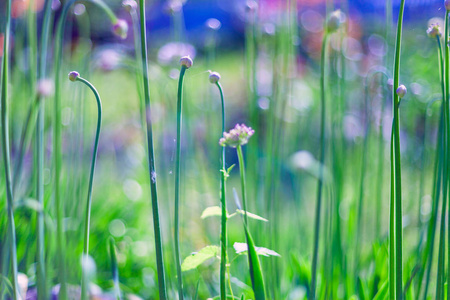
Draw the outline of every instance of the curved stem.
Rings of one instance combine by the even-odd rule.
[[[184,76],[187,69],[183,64],[180,71],[178,86],[177,103],[177,137],[176,154],[175,177],[175,201],[174,224],[174,234],[175,250],[176,262],[177,274],[178,290],[179,300],[184,300],[183,291],[183,287],[181,265],[180,249],[179,224],[179,199],[180,181],[181,141],[182,119],[182,105],[183,83]]]
[[[55,59],[54,63],[55,71],[55,86],[54,109],[53,139],[53,143],[54,184],[55,210],[56,208],[57,246],[58,270],[58,276],[61,284],[60,293],[61,300],[67,299],[66,285],[65,256],[65,248],[63,228],[63,220],[64,210],[61,198],[61,192],[60,183],[62,159],[61,148],[62,139],[61,134],[61,83],[60,83],[62,59],[62,50],[64,34],[64,26],[66,23],[68,13],[70,8],[77,0],[68,0],[63,7],[57,26],[55,37]],[[105,11],[112,21],[113,19],[111,16],[112,11],[100,0],[88,0],[97,5]]]
[[[11,19],[11,0],[6,0],[6,25],[4,37],[2,71],[1,96],[1,138],[6,184],[7,210],[9,224],[8,229],[11,257],[12,276],[13,296],[15,300],[21,299],[20,298],[17,282],[17,277],[18,273],[17,266],[17,261],[16,242],[14,218],[13,205],[13,194],[11,178],[10,161],[9,135],[8,120],[8,84],[9,58],[9,54]]]
[[[225,151],[225,147],[222,147],[221,160],[221,191],[220,198],[222,212],[221,215],[221,253],[220,276],[220,300],[226,300],[226,278],[227,246],[227,218],[226,189],[226,170]],[[222,119],[222,133],[225,132],[225,107],[223,91],[221,84],[217,81],[216,85],[219,91],[221,99]],[[232,295],[231,285],[230,284],[229,288]],[[230,280],[230,278],[227,279]]]
[[[328,33],[325,31],[323,39],[321,53],[321,72],[320,79],[321,101],[320,105],[321,107],[320,136],[320,143],[319,164],[320,162],[317,195],[314,234],[314,244],[312,261],[311,272],[311,281],[310,292],[308,300],[314,300],[316,292],[317,267],[317,263],[319,251],[320,220],[321,211],[322,195],[323,179],[325,155],[325,118],[326,114],[325,99],[325,65],[326,51],[328,39]]]
[[[101,127],[102,112],[102,108],[101,99],[98,92],[92,84],[88,81],[82,77],[78,77],[77,80],[83,83],[90,88],[94,95],[96,99],[97,103],[97,111],[98,111],[96,132],[92,157],[91,164],[89,181],[87,199],[85,217],[84,237],[83,258],[88,256],[89,250],[89,233],[90,221],[92,198],[93,181],[95,170],[96,161],[97,157],[99,138]],[[82,280],[82,298],[86,299],[86,284],[85,280]],[[83,265],[83,276],[81,277],[85,278],[85,271]]]
[[[140,10],[140,17],[141,51],[141,55],[143,75],[143,80],[145,103],[147,137],[148,159],[148,165],[150,176],[150,182],[152,206],[154,229],[157,266],[159,293],[160,300],[166,299],[166,294],[164,270],[163,254],[158,204],[157,195],[156,174],[154,158],[153,136],[150,103],[150,97],[148,77],[147,46],[146,27],[145,4],[145,0],[141,0],[139,4]]]

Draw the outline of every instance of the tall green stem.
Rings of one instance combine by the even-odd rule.
[[[44,116],[45,108],[43,103],[44,99],[38,99],[38,111],[36,129],[36,167],[36,195],[38,203],[44,208]],[[38,212],[36,228],[37,226],[37,281],[38,299],[43,300],[47,298],[47,291],[45,279],[46,276],[44,250],[44,211],[43,209]],[[38,77],[42,79],[46,77],[46,66],[48,43],[49,43],[50,27],[52,16],[52,0],[46,0],[45,2],[44,15],[42,27],[40,50],[40,57],[38,73]]]
[[[102,106],[101,99],[98,92],[92,84],[89,81],[79,76],[75,79],[81,82],[90,88],[94,95],[96,99],[97,103],[97,110],[98,114],[97,119],[96,133],[95,137],[94,146],[91,163],[88,191],[87,197],[85,217],[84,236],[83,258],[88,256],[89,250],[89,236],[90,220],[91,212],[92,196],[93,182],[96,162],[98,150],[98,146],[101,127],[102,111]],[[86,300],[86,291],[85,280],[82,280],[82,297]],[[84,266],[83,268],[83,279],[85,273]]]
[[[444,118],[445,122],[444,129],[444,154],[443,181],[443,197],[441,213],[440,238],[439,242],[438,263],[436,293],[436,300],[444,299],[445,267],[445,216],[447,204],[447,200],[449,169],[449,159],[448,154],[450,153],[449,144],[449,133],[450,135],[449,126],[449,84],[450,83],[449,76],[449,47],[447,42],[449,34],[449,16],[448,18],[449,11],[445,11],[445,16],[444,53],[444,76],[445,86],[444,109]]]
[[[320,105],[321,109],[320,130],[320,135],[319,172],[316,206],[314,233],[314,244],[312,261],[311,272],[311,281],[310,292],[308,300],[314,300],[316,293],[317,265],[319,250],[320,221],[322,198],[323,179],[325,156],[325,119],[326,113],[325,100],[325,65],[326,51],[328,39],[328,33],[324,31],[321,53],[321,69],[320,82],[321,100]]]
[[[220,276],[220,300],[226,300],[226,283],[225,283],[227,259],[227,218],[226,191],[226,168],[225,151],[225,147],[222,147],[221,160],[221,190],[220,199],[222,212],[221,215],[221,253]],[[225,132],[225,107],[223,91],[221,84],[217,81],[216,85],[219,91],[221,99],[222,119],[222,133]],[[231,287],[230,287],[230,291],[232,294]]]
[[[397,31],[397,35],[394,65],[393,106],[393,140],[394,144],[393,149],[393,154],[395,156],[391,158],[395,164],[394,172],[395,178],[394,184],[391,188],[395,193],[395,234],[396,244],[395,242],[396,275],[395,279],[396,291],[395,295],[397,300],[401,300],[402,298],[403,283],[402,278],[402,244],[403,240],[402,223],[402,199],[401,176],[400,136],[399,121],[399,111],[400,99],[396,92],[397,87],[399,86],[400,68],[401,39],[402,35],[403,14],[404,10],[405,0],[402,0],[401,3],[399,13]]]
[[[10,165],[9,130],[8,113],[8,87],[9,57],[10,34],[11,26],[11,0],[6,0],[6,24],[4,38],[3,50],[2,73],[1,96],[1,126],[2,150],[4,163],[6,192],[7,201],[8,229],[9,237],[12,273],[13,296],[15,300],[21,299],[20,298],[17,282],[17,274],[18,276],[17,261],[16,242],[13,205],[13,196]]]
[[[244,214],[244,218],[246,225],[247,227],[248,225],[247,209],[246,200],[246,187],[245,172],[245,168],[243,156],[242,147],[240,144],[237,148],[237,150],[239,165],[241,181],[241,189],[243,204]]]
[[[447,131],[446,150],[445,156],[447,159],[447,163],[444,169],[444,178],[446,178],[444,182],[444,198],[448,197],[446,188],[448,188],[450,178],[449,174],[450,166],[449,158],[450,152],[450,141],[449,137],[450,133],[450,110],[449,106],[450,102],[450,76],[449,72],[450,66],[450,50],[448,41],[449,35],[449,12],[450,11],[446,10],[445,23],[445,34],[444,38],[445,48],[445,67],[444,71],[445,83],[445,100],[446,130]],[[450,284],[450,272],[447,271],[447,284]],[[447,288],[447,299],[450,299],[450,289]],[[450,261],[450,252],[447,252],[448,261]],[[446,229],[448,230],[448,239],[450,242],[450,230]],[[445,215],[443,215],[442,222],[445,223]],[[448,213],[448,217],[450,217],[450,210]],[[443,207],[443,211],[445,211],[446,207]]]
[[[175,177],[175,201],[174,224],[174,234],[175,246],[176,266],[177,270],[178,290],[179,300],[184,300],[183,291],[183,287],[181,265],[180,249],[179,224],[179,199],[180,183],[181,149],[181,142],[182,120],[182,109],[183,81],[186,69],[188,69],[183,65],[180,72],[178,85],[177,104],[177,135]]]
[[[433,205],[431,218],[429,222],[425,250],[422,255],[423,259],[422,261],[423,265],[419,274],[417,293],[420,297],[423,276],[425,275],[425,266],[426,268],[426,275],[423,299],[425,300],[428,292],[429,282],[434,252],[434,244],[436,231],[437,217],[438,212],[441,187],[442,173],[442,166],[444,158],[443,147],[444,147],[443,140],[445,139],[444,134],[445,128],[444,130],[445,122],[444,124],[445,109],[444,105],[445,101],[444,65],[444,61],[440,38],[442,38],[436,35],[437,42],[439,67],[442,98],[438,135],[434,168],[434,174],[432,196]],[[427,117],[427,112],[433,101],[427,105],[425,117]]]
[[[140,23],[141,45],[141,54],[143,73],[143,80],[145,103],[147,135],[148,157],[148,165],[150,176],[151,195],[153,216],[155,243],[159,291],[159,296],[161,300],[166,299],[166,291],[164,273],[163,251],[162,246],[161,232],[159,216],[159,210],[157,198],[156,173],[155,167],[154,154],[152,124],[150,106],[150,97],[148,77],[147,46],[146,27],[145,4],[145,0],[140,0],[139,7],[140,5]]]

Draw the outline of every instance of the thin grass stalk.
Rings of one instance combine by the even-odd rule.
[[[247,206],[246,201],[247,203],[246,190],[245,169],[243,154],[242,148],[240,144],[237,148],[238,159],[239,165],[240,174],[241,182],[241,193],[243,205],[244,213],[244,220],[246,224],[247,227],[248,225]]]
[[[119,284],[119,279],[118,264],[117,259],[116,248],[114,239],[111,236],[109,240],[109,245],[111,265],[111,269],[112,277],[114,285],[114,292],[116,300],[121,300],[122,298],[121,292]]]
[[[450,137],[449,139],[450,131],[450,110],[449,106],[450,102],[450,72],[449,74],[450,66],[450,49],[448,41],[449,37],[449,10],[446,10],[445,23],[446,24],[445,29],[444,44],[445,42],[445,68],[444,72],[445,80],[445,95],[446,99],[445,106],[446,120],[447,138],[446,151],[445,155],[447,158],[447,163],[446,168],[444,168],[445,175],[447,176],[447,180],[444,181],[444,186],[447,187],[449,186],[450,174],[450,164],[449,160],[450,150]],[[450,283],[450,272],[447,271],[447,285]],[[450,299],[450,288],[447,287],[447,299]],[[450,263],[450,253],[448,250],[447,253],[448,260]],[[450,241],[450,230],[448,230],[448,241]],[[450,209],[447,213],[447,217],[450,217]],[[445,215],[441,220],[445,223]],[[445,209],[443,206],[443,212]],[[446,193],[445,188],[444,191]]]
[[[1,126],[2,150],[4,163],[7,204],[8,226],[8,231],[10,248],[12,275],[13,296],[14,300],[20,299],[17,280],[18,271],[16,245],[16,238],[13,207],[14,203],[11,176],[11,171],[9,130],[8,113],[8,86],[9,82],[8,78],[9,72],[9,52],[11,23],[11,0],[6,0],[6,23],[4,37],[2,71],[1,96]]]
[[[439,241],[438,267],[437,274],[436,297],[437,300],[444,299],[444,290],[445,258],[445,216],[447,204],[448,181],[449,159],[448,155],[450,151],[449,146],[449,94],[449,52],[448,40],[449,34],[449,16],[448,18],[449,11],[446,9],[445,16],[444,53],[444,79],[445,83],[444,114],[445,125],[444,134],[444,141],[445,149],[443,173],[443,197],[441,213],[440,238]]]
[[[246,239],[247,245],[247,252],[249,267],[249,271],[251,279],[254,296],[255,300],[265,300],[265,287],[260,262],[256,251],[256,247],[253,240],[249,230],[247,221],[245,220],[246,212],[243,219],[242,217]],[[241,208],[239,203],[239,199],[235,189],[233,189],[235,200],[239,210]],[[239,160],[239,165],[245,161]],[[242,146],[239,145],[238,148]]]
[[[148,77],[147,46],[146,27],[145,4],[145,0],[140,0],[139,4],[140,10],[140,23],[141,45],[141,57],[143,73],[143,81],[145,102],[146,120],[148,159],[148,165],[150,176],[151,197],[153,217],[155,241],[155,245],[158,277],[159,296],[160,300],[166,299],[166,289],[164,273],[164,266],[161,233],[157,195],[156,174],[154,158],[153,136],[150,103],[150,97]]]
[[[45,108],[43,103],[44,99],[42,98],[38,100],[38,112],[36,124],[36,145],[35,143],[36,151],[36,195],[38,203],[41,205],[42,209],[38,212],[36,228],[37,228],[37,262],[36,271],[38,298],[39,300],[43,300],[47,298],[46,276],[44,245],[45,240],[44,233],[45,232],[44,225],[44,151],[44,118]],[[42,79],[46,77],[46,68],[47,54],[52,16],[52,0],[45,0],[44,13],[41,35],[40,54],[38,73],[38,77]]]
[[[91,214],[92,198],[93,183],[98,150],[99,139],[101,127],[102,115],[102,105],[100,96],[98,92],[94,86],[90,82],[83,78],[77,73],[77,77],[73,81],[78,81],[84,83],[93,93],[96,99],[97,105],[97,121],[95,138],[90,170],[87,198],[85,215],[84,232],[83,257],[87,257],[89,254],[89,234]],[[85,282],[86,281],[82,280],[82,298],[86,300],[86,289]],[[85,273],[84,267],[82,271],[84,275]]]
[[[395,300],[396,298],[395,290],[396,286],[395,284],[396,266],[395,245],[396,241],[395,236],[395,191],[394,187],[395,185],[394,178],[395,178],[394,143],[394,136],[393,132],[394,124],[392,124],[390,143],[391,144],[390,149],[391,162],[390,171],[390,182],[391,186],[390,195],[390,201],[389,234],[389,275],[388,279],[389,283],[389,298]]]
[[[420,272],[418,282],[417,295],[420,295],[423,278],[426,272],[425,284],[423,296],[422,300],[426,300],[430,279],[432,264],[434,253],[434,245],[436,230],[437,218],[441,188],[442,183],[443,155],[443,143],[444,111],[444,107],[442,104],[441,109],[436,150],[437,150],[435,160],[434,173],[432,197],[433,201],[432,215],[428,225],[427,242],[425,249],[422,255],[423,266]]]
[[[174,219],[174,231],[175,253],[177,276],[178,290],[179,300],[184,300],[183,287],[182,275],[181,266],[180,245],[179,226],[180,228],[179,215],[180,173],[181,173],[181,142],[182,120],[183,88],[183,81],[185,73],[188,68],[182,64],[179,77],[177,99],[177,134],[175,174],[175,196]]]
[[[443,134],[444,118],[445,89],[444,76],[444,61],[440,38],[438,34],[436,37],[437,42],[440,77],[442,100],[437,140],[435,161],[434,166],[434,173],[432,196],[433,205],[431,218],[428,223],[427,242],[422,257],[423,266],[420,271],[419,274],[417,293],[420,296],[421,289],[426,266],[426,274],[425,287],[423,295],[423,299],[425,300],[428,290],[432,264],[434,251],[434,245],[438,211],[441,187],[442,174],[443,146],[442,142],[444,138]],[[428,108],[435,101],[431,101],[427,106],[426,116],[427,118]]]
[[[393,90],[393,116],[394,114],[393,123],[393,139],[394,143],[393,152],[394,156],[393,160],[395,164],[395,173],[394,171],[395,179],[394,184],[391,188],[395,191],[395,237],[396,241],[395,245],[396,267],[396,300],[402,300],[403,282],[403,274],[402,261],[403,249],[402,245],[403,239],[402,216],[402,198],[401,173],[400,135],[399,112],[400,99],[396,91],[397,87],[399,86],[400,68],[401,39],[402,35],[403,16],[405,0],[402,0],[401,3],[399,13],[397,31],[397,38],[395,50],[394,70],[393,77],[394,81]]]
[[[220,294],[221,300],[226,300],[226,286],[225,281],[228,255],[227,254],[227,214],[226,191],[226,168],[225,147],[222,147],[221,154],[221,192],[220,197],[222,214],[221,212],[221,252],[220,275]],[[225,132],[225,105],[223,91],[221,84],[218,82],[215,83],[219,91],[221,99],[222,123],[222,133]],[[232,295],[231,284],[229,288]],[[229,277],[229,281],[231,280]]]
[[[325,156],[325,118],[326,114],[325,99],[325,61],[328,38],[328,33],[324,31],[321,53],[321,72],[320,79],[321,101],[320,105],[321,107],[320,132],[320,141],[319,164],[320,162],[319,170],[319,174],[317,192],[316,207],[314,231],[314,241],[312,262],[311,271],[311,280],[310,293],[307,300],[314,300],[316,293],[317,267],[317,263],[319,252],[320,219],[321,212],[323,180]]]

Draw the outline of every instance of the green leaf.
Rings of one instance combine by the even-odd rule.
[[[257,220],[264,221],[264,222],[268,222],[268,220],[255,214],[248,212],[247,213],[247,217],[250,218]],[[245,211],[243,210],[237,209],[236,212],[242,215],[245,215]]]
[[[197,268],[198,266],[207,260],[214,257],[218,256],[220,253],[220,247],[218,246],[206,246],[199,251],[187,257],[183,262],[181,267],[183,272]]]
[[[388,291],[389,285],[387,279],[382,285],[378,292],[373,299],[374,300],[383,300],[387,298]]]
[[[201,219],[204,219],[209,217],[218,216],[220,217],[222,214],[222,208],[218,206],[212,206],[207,208],[202,212]]]
[[[281,255],[274,251],[267,248],[261,247],[255,247],[256,252],[258,255],[262,255],[267,257],[272,256],[276,256],[280,257]],[[243,254],[247,252],[248,248],[248,247],[246,243],[240,243],[236,242],[233,246],[237,254]]]

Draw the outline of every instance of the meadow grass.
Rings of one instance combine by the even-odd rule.
[[[448,38],[448,8],[445,14],[445,31],[443,37],[434,26],[427,44],[422,20],[406,23],[403,33],[403,12],[409,1],[401,0],[395,49],[393,45],[392,6],[386,0],[386,26],[360,29],[372,40],[382,43],[384,54],[376,54],[370,42],[351,31],[371,20],[354,23],[351,1],[326,1],[326,6],[305,11],[296,1],[285,1],[267,21],[265,2],[251,1],[242,6],[242,50],[226,46],[220,26],[204,29],[213,41],[197,48],[196,65],[189,72],[189,80],[183,81],[190,62],[182,59],[181,71],[176,63],[187,53],[177,53],[171,62],[158,61],[156,47],[167,41],[190,42],[190,31],[184,28],[184,6],[171,6],[172,27],[160,35],[147,25],[146,11],[156,8],[142,1],[125,0],[119,8],[98,0],[83,2],[90,15],[71,16],[76,0],[65,1],[59,11],[47,0],[41,13],[28,8],[22,16],[11,18],[11,3],[18,0],[7,0],[6,18],[0,18],[3,32],[1,91],[2,152],[0,201],[6,209],[0,211],[1,299],[18,299],[25,284],[32,299],[67,298],[78,292],[81,298],[96,297],[170,299],[448,299],[448,246],[449,118],[449,53]],[[110,48],[119,56],[107,73],[92,63],[101,49],[98,37],[99,31],[116,44]],[[80,70],[96,84],[96,89],[82,77],[75,78],[90,87],[92,95],[79,87],[69,87],[60,77],[70,68]],[[309,14],[325,19],[322,29],[311,29],[306,21]],[[93,149],[91,123],[98,121]],[[106,16],[107,28],[101,28],[98,16]],[[234,190],[235,203],[227,203],[227,195]],[[102,115],[99,93],[107,100]],[[222,75],[209,71],[210,87],[205,77],[209,69],[219,70]],[[129,21],[133,38],[125,39]],[[392,71],[391,95],[386,81]],[[423,44],[418,51],[411,51],[419,41]],[[90,105],[94,97],[99,110]],[[392,101],[392,114],[385,108]],[[103,136],[99,139],[101,117]],[[47,82],[49,90],[39,89]],[[127,21],[115,15],[126,15]],[[390,174],[384,170],[390,164]]]

